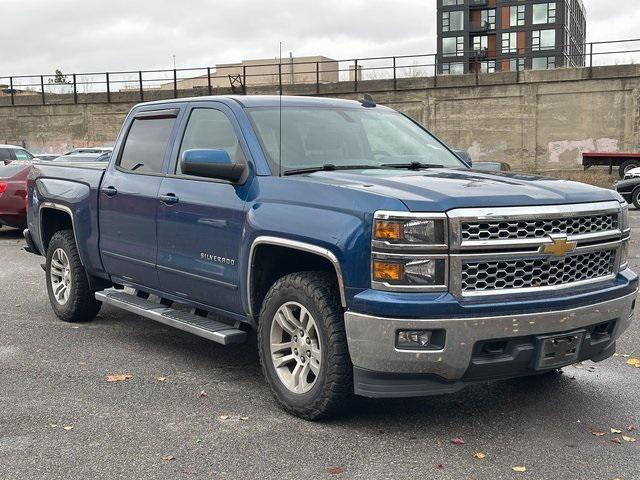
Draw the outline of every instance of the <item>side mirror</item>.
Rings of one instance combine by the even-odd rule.
[[[226,151],[219,149],[194,149],[185,151],[181,159],[181,170],[183,174],[201,177],[226,180],[233,182],[237,182],[241,180],[246,171],[246,165],[234,163]]]

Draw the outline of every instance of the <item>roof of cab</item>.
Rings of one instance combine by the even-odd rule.
[[[282,106],[288,107],[295,106],[337,108],[366,108],[357,100],[351,100],[321,97],[264,95],[250,95],[244,96],[231,95],[227,96],[207,96],[183,98],[143,103],[137,105],[136,107],[152,105],[163,105],[175,103],[194,102],[219,101],[224,103],[235,102],[244,108],[261,107],[279,107],[282,101]],[[389,109],[378,104],[377,108],[388,110]]]

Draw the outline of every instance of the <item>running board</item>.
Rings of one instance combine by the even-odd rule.
[[[243,343],[247,337],[246,332],[225,323],[184,311],[174,309],[121,291],[113,290],[95,292],[95,298],[99,301],[161,323],[196,335],[224,345]]]

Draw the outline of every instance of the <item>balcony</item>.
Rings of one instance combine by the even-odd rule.
[[[489,56],[489,52],[487,48],[483,48],[481,49],[477,49],[473,50],[470,54],[470,59],[473,60],[480,60],[487,59]]]
[[[470,30],[470,32],[475,33],[482,32],[486,32],[490,31],[495,30],[495,24],[493,24],[487,21],[483,21],[481,22],[470,22],[469,26]]]
[[[488,0],[469,0],[469,6],[471,9],[476,8],[484,8],[488,6]]]

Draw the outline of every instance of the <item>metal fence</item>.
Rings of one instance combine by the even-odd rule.
[[[304,62],[287,59],[273,63],[159,70],[80,73],[62,74],[0,76],[0,106],[94,103],[119,103],[225,93],[244,94],[248,93],[303,94],[337,94],[363,91],[363,84],[378,80],[391,81],[384,87],[397,89],[402,79],[442,76],[437,64],[437,54],[430,54],[375,57],[353,59],[308,61]],[[583,53],[563,56],[586,68],[592,68],[603,65],[633,64],[640,56],[640,39],[630,39],[587,43],[583,47]],[[469,49],[456,52],[455,56],[446,59],[447,64],[491,59],[491,52]],[[532,53],[538,56],[544,56],[544,49],[534,50],[518,48],[509,53],[515,58]]]

